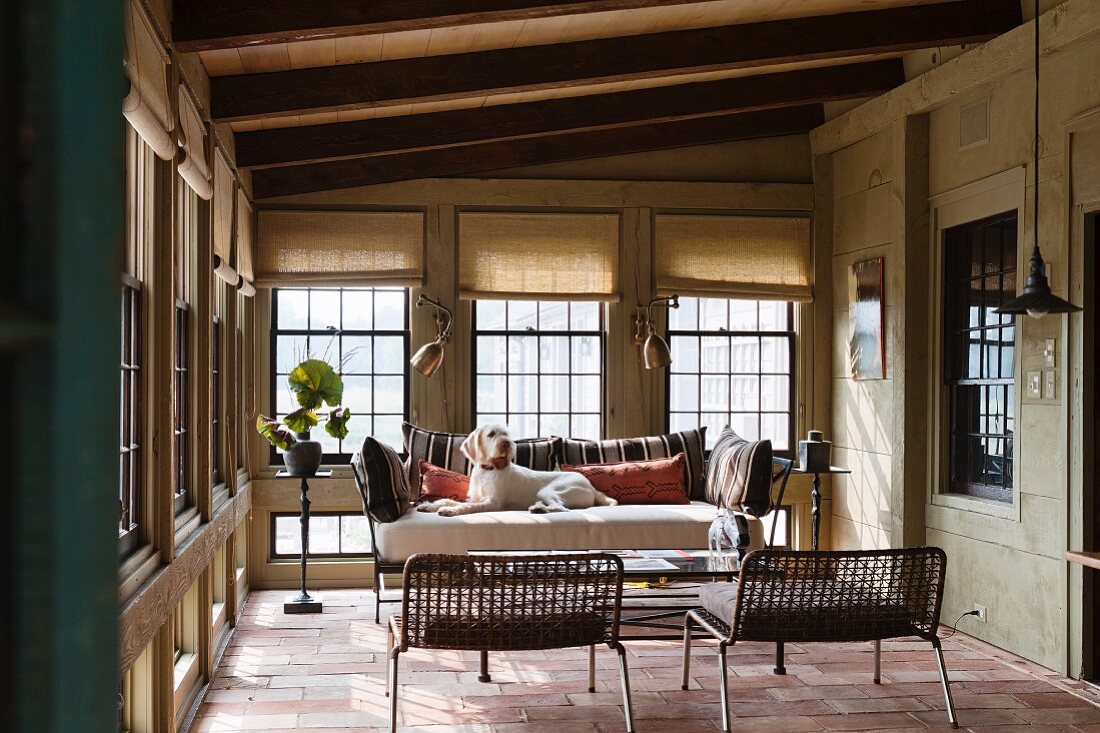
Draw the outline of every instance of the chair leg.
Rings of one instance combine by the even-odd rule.
[[[627,733],[634,733],[633,709],[632,704],[628,669],[625,649],[621,644],[617,644],[615,648],[618,655],[625,717]]]
[[[479,682],[487,683],[491,681],[491,676],[488,671],[488,652],[483,650],[480,654],[480,670],[478,678]]]
[[[685,615],[683,642],[682,681],[682,690],[689,690],[689,679],[690,661],[692,638],[692,622],[690,613]]]
[[[873,682],[876,684],[881,684],[881,677],[880,673],[881,663],[881,640],[876,639],[874,642],[873,669]]]
[[[786,671],[784,659],[784,642],[780,641],[776,643],[776,665],[773,671],[777,675],[785,675]]]
[[[389,703],[390,733],[396,733],[397,729],[397,702],[399,697],[397,684],[398,678],[398,661],[400,652],[396,650],[391,651],[389,667],[391,668],[389,673],[392,679],[392,689],[389,698]]]
[[[595,644],[589,646],[588,667],[588,683],[589,681],[588,688],[589,693],[595,693],[595,680],[596,676],[595,667]]]
[[[727,650],[725,642],[719,644],[720,686],[720,697],[722,712],[722,727],[723,733],[730,733],[731,729],[731,722],[729,706],[727,661]]]
[[[939,638],[935,638],[932,642],[937,658],[938,665],[948,718],[951,727],[956,729],[959,727],[950,690],[950,685],[941,645]]]
[[[387,655],[387,660],[392,659],[394,644],[394,638],[392,625],[387,624],[387,645],[386,649]],[[392,685],[391,673],[392,669],[390,664],[387,665],[385,696],[389,697],[391,693]]]

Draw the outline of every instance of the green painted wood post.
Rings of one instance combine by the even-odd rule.
[[[9,585],[0,619],[7,630],[2,655],[11,684],[3,685],[5,730],[97,733],[116,730],[118,673],[117,608],[119,264],[123,209],[122,100],[124,95],[122,2],[81,2],[77,0],[18,0],[0,9],[0,58],[3,62],[0,190],[0,213],[3,259],[0,274],[0,366],[5,394],[0,403],[6,419],[3,482]]]

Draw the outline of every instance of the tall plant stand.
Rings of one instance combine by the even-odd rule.
[[[819,543],[821,504],[821,495],[820,491],[821,475],[844,474],[851,474],[850,470],[846,468],[831,466],[829,468],[816,471],[810,471],[800,466],[796,466],[791,469],[791,474],[813,474],[813,487],[811,495],[812,507],[811,511],[812,543],[812,550],[816,552],[819,548]]]
[[[285,470],[281,470],[276,474],[276,478],[296,478],[300,480],[301,496],[300,500],[301,508],[300,516],[301,534],[301,579],[300,592],[296,595],[287,595],[283,607],[283,612],[289,614],[320,613],[323,609],[322,598],[320,594],[315,593],[311,595],[307,590],[307,563],[309,552],[309,533],[310,501],[308,497],[309,486],[308,482],[309,478],[331,478],[332,470],[317,471],[313,476],[296,476]]]

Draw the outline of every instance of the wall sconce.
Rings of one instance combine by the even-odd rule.
[[[437,335],[434,341],[428,343],[421,347],[410,360],[410,364],[418,371],[427,377],[431,377],[443,363],[445,350],[444,346],[448,342],[452,332],[453,312],[441,303],[421,294],[415,304],[418,309],[426,305],[434,307],[436,311],[435,315],[437,330]]]
[[[647,369],[663,368],[671,364],[672,360],[669,346],[666,341],[656,333],[652,313],[653,306],[662,306],[668,308],[679,308],[678,295],[658,297],[651,299],[645,307],[644,316],[640,303],[635,318],[635,331],[632,342],[638,345],[642,345],[644,364]]]

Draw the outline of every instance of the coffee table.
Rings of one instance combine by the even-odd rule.
[[[708,549],[612,549],[533,551],[485,550],[470,550],[467,554],[521,555],[569,554],[591,552],[616,554],[624,561],[624,588],[620,625],[623,629],[622,640],[677,640],[682,638],[683,625],[682,620],[687,611],[699,607],[697,587],[702,583],[720,580],[733,581],[739,571],[740,558],[733,554],[714,559]]]

